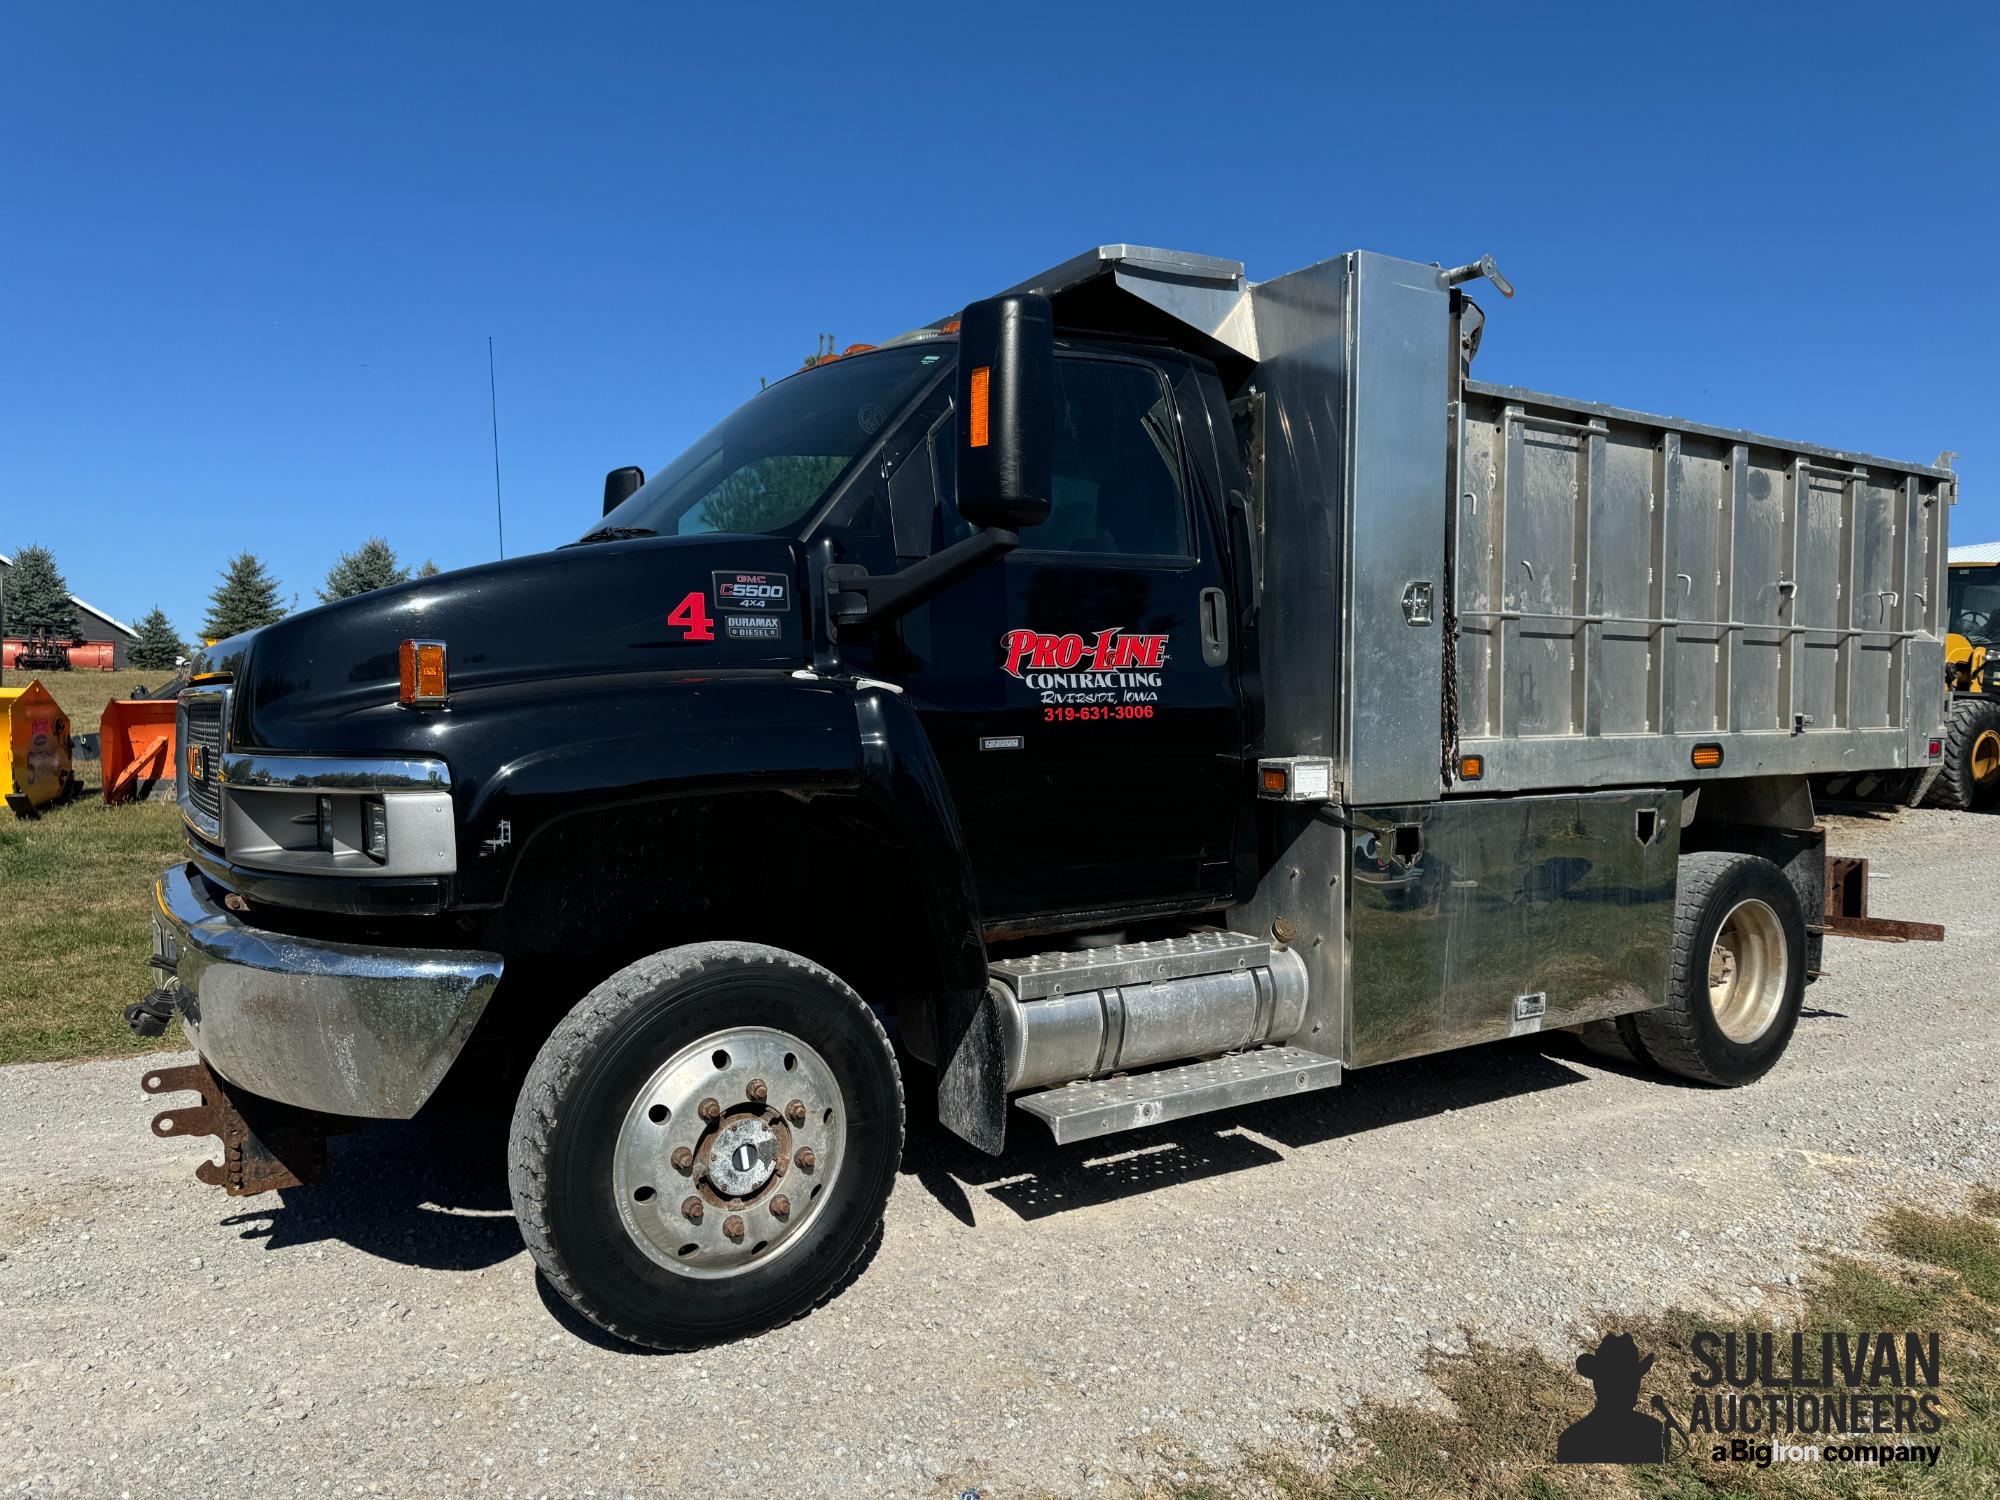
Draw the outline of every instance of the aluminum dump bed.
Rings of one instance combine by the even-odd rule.
[[[1720,746],[1723,777],[1920,767],[1943,714],[1941,621],[1945,512],[1956,496],[1951,473],[1471,381],[1463,384],[1455,510],[1456,709],[1460,753],[1484,759],[1482,779],[1452,788],[1459,793],[1688,781],[1695,746]]]

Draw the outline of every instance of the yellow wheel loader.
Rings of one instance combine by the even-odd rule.
[[[1946,678],[1952,697],[1938,773],[1925,799],[1927,805],[1964,809],[1992,804],[2000,794],[2000,545],[1955,549],[1948,568],[1949,631],[1946,643]]]

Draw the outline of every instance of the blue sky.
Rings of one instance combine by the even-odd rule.
[[[1492,251],[1521,294],[1490,310],[1482,377],[1901,458],[1961,452],[1956,541],[2000,539],[1996,397],[2000,27],[1990,6],[1012,6],[201,5],[15,5],[0,17],[0,548],[47,543],[81,596],[127,619],[159,602],[189,637],[228,553],[258,551],[304,607],[338,551],[379,532],[406,557],[455,567],[495,555],[485,340],[497,340],[508,551],[554,546],[589,525],[608,466],[658,466],[758,384],[795,368],[824,330],[844,344],[906,330],[1103,240],[1159,244],[1239,258],[1260,278],[1354,247],[1452,263]]]

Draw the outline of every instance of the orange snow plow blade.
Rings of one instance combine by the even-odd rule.
[[[107,704],[100,721],[100,746],[104,800],[109,804],[173,796],[176,783],[176,756],[175,699],[114,700]]]

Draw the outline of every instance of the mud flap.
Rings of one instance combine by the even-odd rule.
[[[970,1144],[992,1156],[1004,1150],[1007,1102],[999,1009],[985,991],[947,991],[934,1002],[933,1013],[937,1054],[940,1059],[937,1110],[941,1123]]]
[[[150,1122],[153,1133],[162,1139],[214,1134],[223,1142],[222,1162],[204,1161],[196,1167],[199,1181],[224,1188],[232,1198],[315,1183],[327,1174],[327,1137],[355,1128],[352,1122],[295,1108],[233,1090],[200,1061],[190,1066],[151,1069],[142,1076],[142,1088],[149,1094],[189,1091],[201,1096],[200,1106],[163,1111]]]

